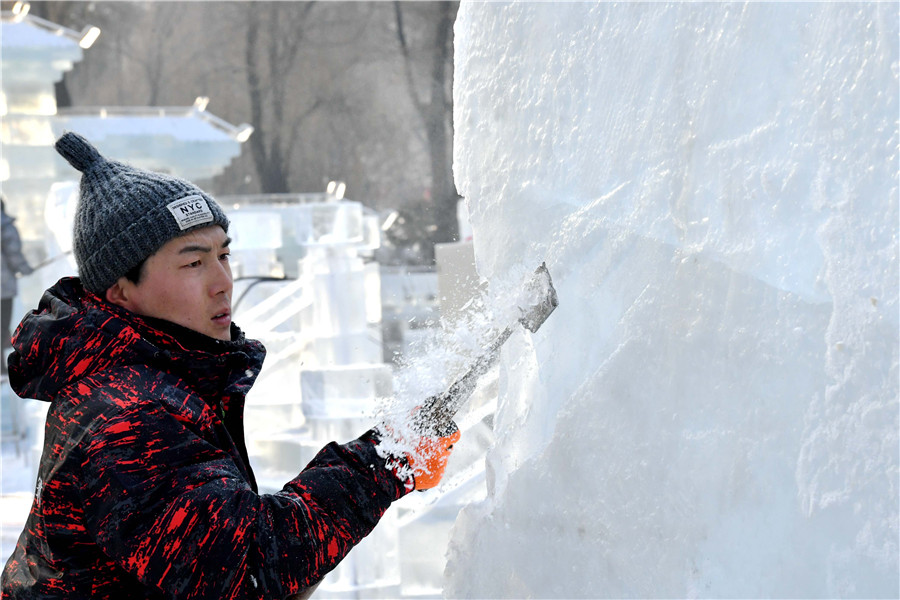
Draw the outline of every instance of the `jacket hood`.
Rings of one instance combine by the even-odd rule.
[[[133,365],[149,365],[174,374],[199,391],[247,391],[257,376],[265,355],[265,349],[258,341],[248,340],[237,326],[232,323],[232,341],[217,340],[165,320],[140,316],[103,300],[84,289],[78,278],[64,278],[44,293],[38,307],[23,319],[13,338],[14,351],[9,358],[10,385],[20,397],[51,401],[66,387],[105,370]]]

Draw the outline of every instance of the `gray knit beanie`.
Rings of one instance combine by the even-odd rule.
[[[190,182],[171,176],[142,169],[104,158],[92,144],[76,133],[67,132],[57,140],[55,148],[72,166],[81,172],[80,197],[76,211],[73,235],[75,256],[80,277],[85,288],[100,296],[121,277],[153,254],[169,241],[194,229],[218,224],[227,232],[229,221],[215,200]]]

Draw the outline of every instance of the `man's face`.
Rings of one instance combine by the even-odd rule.
[[[220,340],[230,340],[232,277],[229,261],[229,238],[220,226],[216,225],[196,230],[168,242],[146,260],[137,284],[121,277],[116,285],[120,287],[122,301],[115,302],[138,314],[167,320]]]

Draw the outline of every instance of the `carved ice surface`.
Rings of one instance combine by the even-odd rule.
[[[538,333],[515,336],[504,348],[494,446],[487,455],[488,498],[463,510],[451,535],[444,586],[446,597],[898,597],[898,87],[898,8],[896,4],[758,3],[741,4],[471,3],[462,3],[455,29],[455,177],[468,203],[479,274],[489,281],[512,279],[546,260],[560,304]]]

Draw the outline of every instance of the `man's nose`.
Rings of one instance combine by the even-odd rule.
[[[210,289],[212,295],[216,295],[223,292],[230,292],[233,284],[233,280],[230,265],[227,261],[217,261],[215,269],[212,278]]]

